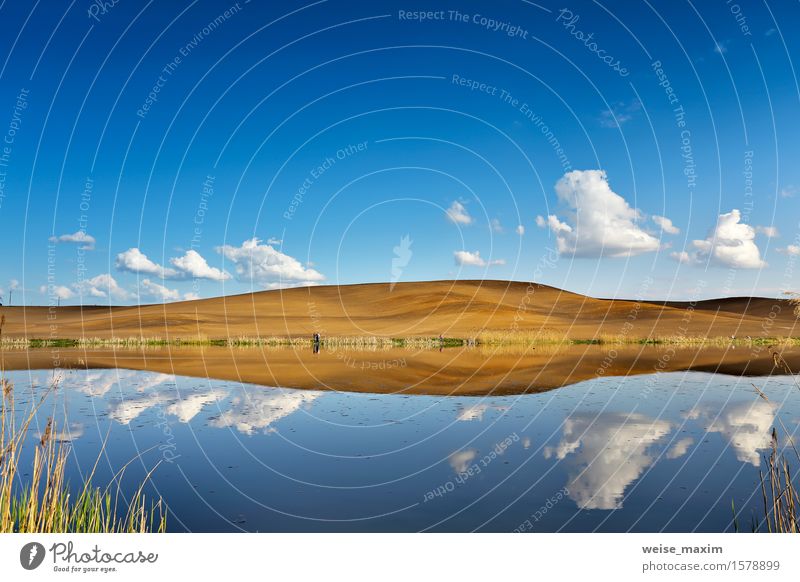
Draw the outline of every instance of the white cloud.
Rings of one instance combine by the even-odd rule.
[[[55,243],[70,243],[83,245],[80,248],[84,250],[94,250],[96,239],[83,230],[79,230],[71,234],[65,234],[58,236],[52,236],[49,240]]]
[[[479,251],[472,252],[466,251],[454,251],[455,264],[461,266],[476,266],[481,267],[501,265],[505,265],[505,260],[500,259],[487,262],[480,255]]]
[[[469,225],[473,223],[473,219],[469,214],[463,204],[457,201],[453,201],[450,207],[446,211],[447,218],[452,222],[456,224]]]
[[[779,232],[777,227],[771,226],[756,226],[755,229],[756,233],[762,234],[769,238],[774,238],[779,237]]]
[[[282,244],[282,239],[279,239],[275,237],[272,237],[268,238],[267,243],[274,246],[278,246]]]
[[[14,291],[19,289],[20,285],[19,281],[16,279],[11,279],[9,283],[9,291]]]
[[[680,229],[673,224],[671,220],[665,217],[655,215],[651,217],[652,221],[660,227],[662,231],[668,234],[676,234],[680,233]]]
[[[523,236],[525,233],[525,227],[521,224],[517,226],[516,231],[519,236]]]
[[[207,279],[215,281],[223,281],[231,278],[230,274],[219,269],[209,266],[208,262],[198,253],[194,250],[189,250],[181,257],[171,258],[170,263],[182,273],[189,277],[199,279]]]
[[[796,187],[792,185],[787,185],[786,187],[782,188],[780,192],[780,196],[784,198],[789,198],[794,197],[797,191]]]
[[[577,170],[565,174],[557,183],[555,187],[559,200],[567,205],[572,213],[571,224],[562,221],[555,215],[548,216],[546,221],[541,215],[535,220],[539,227],[548,226],[556,236],[559,252],[572,254],[577,257],[627,257],[658,250],[660,246],[658,239],[641,229],[636,223],[641,217],[639,211],[628,204],[624,198],[611,190],[605,172],[601,170]]]
[[[58,299],[64,300],[72,298],[74,296],[74,292],[66,286],[56,285],[42,285],[39,289],[40,293],[44,295],[51,295]]]
[[[729,40],[721,40],[715,43],[714,51],[719,54],[723,54],[727,53],[730,42]]]
[[[122,300],[131,298],[131,294],[117,284],[115,279],[109,274],[102,274],[89,279],[87,279],[73,285],[73,289],[82,297],[108,298],[109,297]]]
[[[317,284],[325,279],[324,275],[313,269],[304,267],[298,260],[275,249],[269,245],[262,244],[258,237],[246,241],[239,247],[225,245],[215,249],[235,264],[235,269],[238,280],[246,282],[253,281],[267,288],[276,288],[284,286],[301,286]]]
[[[134,247],[116,256],[115,267],[120,271],[154,276],[158,278],[171,280],[200,279],[206,279],[214,281],[223,281],[231,278],[230,274],[217,268],[210,266],[204,257],[191,248],[181,256],[169,259],[172,267],[162,266],[149,259],[140,249]]]
[[[800,256],[800,246],[791,244],[784,248],[779,248],[776,250],[780,253],[788,255]]]
[[[496,233],[501,234],[505,231],[499,219],[495,218],[490,221],[490,226],[492,231]]]
[[[747,269],[752,268],[760,268],[766,266],[766,262],[762,260],[758,246],[754,242],[756,231],[752,226],[741,222],[741,215],[739,209],[734,209],[729,213],[720,215],[716,226],[706,239],[693,241],[694,252],[672,253],[672,257],[680,261],[697,265],[703,265],[708,262],[723,266]]]
[[[146,278],[140,282],[139,289],[141,294],[164,302],[171,301],[175,301],[180,299],[180,295],[179,291],[170,289],[162,285],[152,282],[150,279]]]
[[[166,278],[170,279],[179,277],[179,272],[174,269],[168,268],[157,264],[152,261],[144,254],[139,249],[135,247],[117,255],[115,265],[118,270],[132,273],[141,274],[153,275],[160,278]]]
[[[692,262],[692,259],[688,252],[684,251],[674,252],[670,253],[670,257],[677,261],[681,263],[687,264]]]

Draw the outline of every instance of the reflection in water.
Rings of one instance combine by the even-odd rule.
[[[649,449],[669,434],[672,428],[669,422],[650,418],[642,414],[604,413],[599,414],[577,413],[565,420],[562,439],[556,447],[546,447],[544,451],[545,459],[553,457],[566,463],[569,468],[569,479],[567,487],[570,496],[582,509],[620,509],[625,488],[641,475],[652,463],[654,458]]]
[[[792,378],[770,378],[770,403],[757,398],[748,383],[702,374],[659,374],[651,379],[633,378],[594,381],[544,394],[518,396],[456,397],[344,393],[285,389],[148,372],[120,370],[65,370],[55,375],[62,377],[54,394],[68,418],[55,425],[57,439],[72,442],[75,462],[82,467],[93,467],[100,446],[112,472],[146,450],[143,468],[159,465],[152,479],[186,529],[213,531],[249,530],[414,531],[421,529],[510,531],[543,507],[564,486],[570,492],[537,521],[537,531],[624,531],[628,529],[688,531],[721,531],[730,526],[732,501],[744,516],[761,511],[756,469],[779,411],[788,418],[800,418],[800,402]],[[50,372],[11,373],[20,414],[39,401],[35,396],[48,390]],[[425,493],[458,482],[458,489],[423,501]],[[55,407],[43,407],[34,430],[43,430]],[[643,384],[648,387],[648,399],[641,398]],[[657,499],[659,510],[649,511]]]
[[[250,435],[258,430],[273,431],[270,425],[283,418],[297,411],[304,405],[309,405],[322,395],[322,392],[300,391],[286,391],[275,389],[262,389],[256,388],[249,390],[238,390],[236,395],[231,399],[229,409],[218,416],[211,424],[216,427],[223,428],[232,427],[245,434]]]
[[[202,390],[181,391],[175,386],[164,386],[158,390],[146,391],[162,383],[162,379],[158,382],[149,382],[144,385],[143,393],[113,401],[109,407],[111,418],[123,425],[129,424],[149,409],[157,408],[164,415],[176,417],[180,423],[189,423],[209,404],[216,403],[222,412],[212,418],[210,425],[219,428],[233,428],[249,436],[258,430],[271,430],[270,425],[300,409],[305,404],[310,404],[323,393],[307,391],[287,391],[259,387],[216,388]]]
[[[468,449],[460,451],[454,453],[449,456],[449,461],[450,465],[457,475],[458,474],[465,473],[469,468],[472,463],[477,456],[478,451],[475,449]]]
[[[691,437],[685,437],[674,443],[672,447],[667,451],[666,456],[667,459],[676,459],[681,457],[685,455],[692,444],[694,444],[694,439]]]
[[[759,399],[752,402],[744,402],[720,406],[701,405],[697,406],[689,413],[687,417],[694,420],[704,420],[709,423],[705,430],[711,433],[720,433],[732,446],[736,452],[736,456],[739,461],[746,462],[758,467],[760,463],[760,456],[759,451],[766,449],[770,446],[771,431],[773,424],[777,407],[774,403]]]
[[[175,376],[161,373],[144,373],[133,370],[110,369],[112,370],[92,370],[80,374],[80,379],[75,386],[81,392],[89,396],[96,397],[103,397],[116,385],[125,388],[133,385],[137,391],[142,392],[167,382],[175,382]]]
[[[461,407],[456,418],[459,421],[472,421],[476,420],[482,423],[485,413],[491,410],[504,411],[508,410],[508,406],[494,406],[484,403],[482,403],[467,407]]]

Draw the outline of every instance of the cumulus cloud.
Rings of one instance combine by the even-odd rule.
[[[173,267],[166,267],[158,264],[151,260],[139,249],[134,247],[117,255],[115,265],[118,270],[137,274],[150,275],[163,279],[173,280],[198,279],[206,279],[214,281],[223,281],[231,278],[230,274],[217,268],[210,266],[204,257],[194,250],[188,250],[182,256],[171,258],[170,263]]]
[[[139,249],[134,247],[117,255],[115,265],[118,270],[138,274],[143,274],[152,275],[161,278],[175,278],[179,276],[179,272],[174,269],[169,268],[159,265],[152,261],[143,253]]]
[[[516,227],[516,231],[519,236],[523,236],[525,233],[525,227],[521,224]]]
[[[779,236],[779,232],[777,227],[771,226],[756,226],[755,229],[756,233],[761,234],[769,238],[775,238]]]
[[[217,251],[234,263],[237,279],[244,282],[253,281],[268,289],[290,286],[305,286],[317,284],[325,279],[324,275],[311,268],[305,267],[296,259],[275,249],[271,245],[263,244],[257,237],[246,241],[239,247],[228,245],[217,247]]]
[[[157,283],[152,282],[150,279],[146,278],[140,282],[139,288],[140,294],[163,302],[172,301],[176,301],[180,299],[180,295],[179,291],[171,289]]]
[[[65,300],[72,298],[74,296],[74,292],[69,288],[65,286],[61,285],[42,285],[39,289],[40,293],[44,295],[49,295],[58,299]]]
[[[788,255],[800,256],[800,246],[791,244],[783,248],[779,248],[776,250],[780,253]]]
[[[756,230],[751,226],[741,222],[741,215],[739,209],[734,209],[729,213],[720,215],[716,226],[706,239],[693,241],[691,246],[695,249],[691,252],[684,251],[670,254],[673,258],[681,262],[699,265],[709,263],[723,266],[747,269],[764,267],[767,263],[762,260],[759,248],[755,243]]]
[[[75,292],[82,297],[111,298],[122,300],[131,298],[131,294],[121,287],[110,274],[102,274],[89,279],[87,279],[73,285]]]
[[[49,240],[54,243],[66,243],[79,244],[83,250],[94,250],[96,239],[83,230],[79,230],[71,234],[65,234],[58,236],[52,236]]]
[[[455,264],[459,266],[476,266],[481,267],[501,265],[505,265],[505,260],[500,259],[489,261],[488,262],[481,257],[479,251],[472,252],[466,251],[454,251]]]
[[[681,263],[688,264],[692,262],[692,258],[687,251],[681,251],[679,252],[674,252],[670,253],[670,257],[677,261]]]
[[[499,219],[495,218],[491,220],[490,225],[492,231],[496,233],[500,234],[504,233],[504,228],[501,223]]]
[[[641,212],[630,206],[624,198],[611,190],[605,172],[601,170],[575,170],[564,175],[557,183],[555,188],[559,200],[568,206],[571,212],[570,224],[553,215],[546,217],[538,216],[535,223],[541,228],[547,227],[556,235],[558,252],[572,254],[577,257],[627,257],[658,250],[660,246],[658,239],[643,230],[637,223],[641,218]]]
[[[170,259],[170,263],[177,269],[186,276],[198,279],[207,279],[215,281],[223,281],[231,278],[230,274],[219,269],[209,266],[208,262],[195,250],[188,250],[183,256]]]
[[[680,233],[680,229],[673,224],[671,220],[665,217],[655,215],[651,217],[651,218],[654,223],[660,227],[662,231],[668,234],[676,234]]]
[[[456,224],[469,225],[473,223],[473,218],[471,217],[463,204],[457,201],[453,201],[450,207],[446,211],[447,219]]]

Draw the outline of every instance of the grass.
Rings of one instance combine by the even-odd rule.
[[[777,429],[773,427],[771,437],[769,455],[764,457],[765,469],[759,469],[759,481],[763,506],[763,516],[758,520],[753,518],[750,528],[751,532],[766,531],[770,533],[800,533],[800,486],[797,482],[798,474],[792,472],[791,466],[785,453],[779,450]],[[788,373],[793,374],[787,363],[775,352],[774,355],[776,367],[781,368]],[[741,531],[735,506],[732,501],[734,531]],[[790,437],[789,442],[794,457],[800,463],[800,454]],[[770,402],[766,394],[754,384],[752,384],[758,396],[765,401]],[[785,434],[790,434],[780,418],[777,418]],[[795,385],[800,386],[795,379]]]
[[[69,445],[58,438],[54,418],[49,418],[41,436],[37,437],[31,433],[31,425],[36,413],[52,390],[48,390],[18,424],[15,412],[12,383],[2,377],[2,408],[0,412],[0,533],[130,533],[163,532],[166,528],[165,508],[162,499],[152,503],[146,499],[143,488],[148,476],[127,501],[120,490],[124,468],[114,476],[111,483],[103,489],[93,484],[97,461],[77,494],[71,493],[66,477]],[[24,449],[33,447],[32,463],[21,466]]]
[[[800,497],[798,487],[794,481],[798,475],[793,475],[788,461],[785,455],[778,452],[778,439],[776,431],[773,427],[770,453],[766,460],[766,475],[759,469],[759,473],[764,509],[764,518],[761,525],[771,533],[800,533],[800,514],[798,510],[800,503]],[[792,445],[795,455],[800,459],[796,449]]]

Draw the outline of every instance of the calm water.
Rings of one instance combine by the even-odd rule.
[[[747,529],[752,515],[761,515],[758,470],[769,447],[771,427],[796,432],[800,418],[800,392],[791,377],[757,378],[755,382],[771,401],[758,398],[749,379],[693,372],[592,380],[541,394],[487,398],[380,395],[292,390],[123,370],[59,371],[60,384],[38,417],[40,431],[49,415],[68,418],[59,435],[72,443],[71,483],[75,486],[96,461],[104,438],[108,440],[96,477],[101,484],[130,459],[123,486],[130,488],[159,461],[151,486],[170,506],[169,529],[176,531],[509,531],[520,528],[536,531],[725,531],[731,528],[733,501]],[[54,375],[50,370],[8,372],[19,411],[43,394]]]

